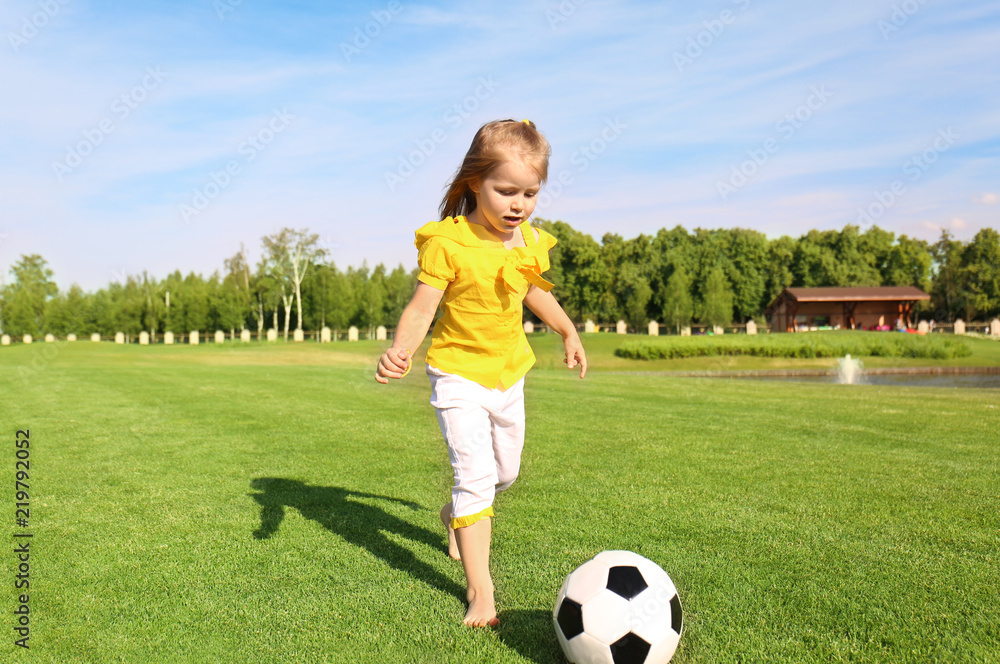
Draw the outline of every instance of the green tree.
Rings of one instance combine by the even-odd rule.
[[[258,319],[258,311],[255,302],[253,284],[254,279],[251,275],[246,249],[241,242],[239,251],[224,261],[225,275],[223,282],[226,292],[225,296],[231,303],[227,305],[226,318],[232,336],[237,326],[241,330],[246,329],[247,320],[252,316]],[[258,331],[259,331],[262,320],[258,320]]]
[[[927,242],[901,235],[890,249],[882,269],[882,284],[893,286],[915,286],[927,292],[931,291],[931,279],[932,257],[931,250]]]
[[[95,310],[98,316],[97,322],[98,330],[103,337],[112,337],[121,329],[119,320],[120,310],[119,302],[121,297],[119,292],[122,288],[121,284],[116,282],[110,284],[106,287],[97,291],[96,305]]]
[[[314,264],[319,262],[326,256],[326,250],[319,246],[319,235],[312,233],[307,229],[298,230],[284,229],[290,233],[289,258],[289,263],[291,267],[291,282],[294,289],[297,314],[297,331],[301,331],[303,322],[301,285],[309,270]]]
[[[112,315],[111,299],[106,289],[101,289],[88,296],[88,306],[86,310],[86,331],[92,333],[98,333],[104,336],[113,335],[115,326]]]
[[[413,295],[416,287],[418,270],[407,272],[403,265],[399,264],[385,279],[386,296],[385,305],[384,324],[388,326],[394,326],[398,321],[404,309]]]
[[[660,255],[661,263],[665,264],[667,255],[687,260],[691,258],[693,250],[693,237],[682,226],[678,225],[669,230],[665,228],[660,229],[653,238],[651,243],[654,251]]]
[[[271,320],[271,329],[280,330],[278,318],[284,296],[284,292],[280,284],[280,277],[276,276],[271,262],[268,256],[264,256],[258,263],[256,271],[253,278],[252,285],[255,313],[258,326],[258,335],[262,334],[266,320],[269,316]]]
[[[53,279],[53,273],[44,258],[37,254],[27,255],[22,254],[19,260],[11,266],[10,273],[14,280],[4,288],[3,300],[5,304],[3,315],[4,332],[16,336],[28,334],[38,336],[46,331],[45,317],[47,301],[57,295],[58,289]]]
[[[961,275],[963,289],[966,293],[965,304],[967,320],[974,320],[981,317],[988,319],[1000,315],[1000,233],[993,229],[986,228],[979,231],[963,249]]]
[[[163,332],[177,332],[181,328],[175,327],[176,317],[176,297],[181,284],[183,283],[183,278],[179,270],[175,270],[174,272],[167,275],[160,283],[159,290],[157,296],[161,299],[163,307],[159,328]]]
[[[262,242],[264,249],[264,269],[272,288],[267,298],[272,302],[280,296],[280,305],[284,312],[284,338],[287,342],[291,314],[295,291],[292,262],[292,247],[294,240],[292,229],[285,228],[278,232],[262,238]],[[274,325],[277,329],[277,314],[279,306],[275,304],[273,309],[274,313]]]
[[[219,329],[228,330],[231,339],[235,338],[235,331],[245,329],[247,316],[248,302],[246,289],[241,287],[242,275],[227,274],[224,279],[219,280],[218,275],[214,275],[213,280],[215,287],[213,302],[214,314]]]
[[[108,329],[108,334],[123,332],[130,338],[139,334],[143,328],[143,319],[144,299],[141,284],[137,277],[130,275],[126,278],[124,283],[114,282],[108,286],[111,306],[108,312],[107,322],[112,329]]]
[[[807,234],[798,239],[792,261],[792,268],[794,276],[793,285],[800,287],[821,287],[842,285],[837,282],[836,254],[832,246],[834,243],[831,237],[836,231],[829,231],[823,232],[811,229]]]
[[[708,273],[699,310],[699,318],[703,324],[714,326],[725,327],[731,324],[733,313],[733,295],[728,281],[721,267],[715,267]]]
[[[327,285],[329,308],[327,315],[329,325],[336,333],[348,327],[355,314],[356,295],[354,291],[354,284],[351,278],[331,263],[330,265],[331,277]]]
[[[963,244],[957,240],[946,230],[942,230],[940,238],[930,249],[933,262],[934,275],[931,291],[933,303],[935,307],[935,318],[942,318],[948,321],[953,321],[964,314],[966,295],[964,289],[962,264]]]
[[[744,322],[758,315],[770,302],[767,289],[768,242],[765,235],[756,231],[738,228],[728,231],[728,256],[731,267],[728,277],[733,289],[733,305],[737,319]]]
[[[624,241],[620,235],[613,233],[606,233],[602,238],[600,254],[602,263],[607,267],[608,279],[607,286],[600,294],[600,300],[596,303],[598,311],[598,318],[608,321],[616,321],[625,317],[624,305],[618,299],[617,294],[620,289],[618,285],[619,271],[622,265],[625,250]]]
[[[636,332],[643,331],[647,323],[656,313],[651,306],[653,293],[652,283],[660,271],[659,256],[653,249],[652,237],[642,234],[624,243],[622,255],[617,277],[615,294],[625,319]]]
[[[4,297],[5,305],[3,317],[4,326],[3,331],[13,336],[23,336],[27,334],[38,336],[41,329],[41,320],[36,311],[35,303],[28,290],[8,287],[5,291]]]
[[[847,224],[841,231],[838,239],[837,252],[839,271],[838,281],[844,286],[879,286],[884,284],[884,276],[895,242],[895,235],[876,226],[872,226],[863,233],[859,233],[859,227]]]
[[[615,284],[616,288],[615,296],[620,305],[622,315],[630,327],[637,332],[641,331],[649,320],[647,311],[652,295],[652,290],[642,268],[633,262],[627,262],[620,266]]]
[[[154,341],[161,330],[166,312],[165,293],[165,285],[149,275],[144,269],[138,282],[142,303],[142,311],[141,318],[143,327],[149,334]]]
[[[46,323],[47,331],[59,337],[64,337],[71,333],[80,334],[86,332],[86,313],[89,305],[87,295],[77,284],[73,284],[67,292],[61,292],[47,302],[46,317]]]
[[[694,312],[694,305],[691,293],[691,280],[686,267],[682,264],[676,264],[661,293],[662,309],[662,318],[667,326],[674,328],[675,332],[680,333],[681,329],[690,325]]]
[[[683,227],[677,226],[670,230],[660,229],[651,241],[651,251],[655,257],[655,269],[650,281],[653,292],[652,309],[667,326],[678,328],[688,325],[693,315],[693,300],[691,291],[692,277],[692,266],[697,260],[694,254],[692,238]],[[679,280],[683,280],[686,284],[687,305],[683,301],[684,294],[677,291]],[[681,306],[680,311],[676,310],[679,303]]]
[[[197,331],[204,333],[208,331],[210,324],[209,288],[204,278],[192,272],[186,276],[176,297],[172,297],[172,305],[177,309],[177,318],[184,332]]]
[[[358,306],[357,311],[358,316],[357,323],[359,328],[367,328],[370,339],[374,337],[375,327],[384,323],[384,319],[387,300],[387,291],[385,282],[386,276],[385,266],[379,263],[369,275],[367,265],[363,263],[362,269],[355,273],[359,280],[357,292],[360,296],[357,302]]]
[[[768,243],[765,276],[765,305],[762,310],[768,305],[785,289],[795,284],[795,275],[792,268],[794,264],[797,241],[789,236],[783,236]]]
[[[591,236],[575,230],[564,222],[539,220],[539,226],[557,238],[557,244],[549,252],[551,269],[543,276],[554,284],[553,293],[573,321],[598,320],[602,318],[601,307],[610,286],[611,276],[602,258],[602,247]]]
[[[307,303],[305,307],[305,325],[312,329],[321,329],[327,326],[327,313],[330,307],[330,297],[328,285],[332,277],[332,271],[330,265],[323,263],[319,263],[311,268],[301,287],[303,300]]]

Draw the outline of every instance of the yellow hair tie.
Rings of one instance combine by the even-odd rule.
[[[412,353],[409,349],[405,349],[409,357],[410,362],[406,370],[401,374],[400,379],[406,377],[412,368],[413,364]]]
[[[531,124],[530,120],[526,119],[523,119],[522,122],[529,126],[531,126]]]

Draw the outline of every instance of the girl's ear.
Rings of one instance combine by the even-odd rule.
[[[477,178],[469,183],[469,189],[474,193],[472,194],[478,195],[481,188],[481,180]]]

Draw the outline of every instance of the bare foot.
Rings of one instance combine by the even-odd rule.
[[[454,530],[451,525],[451,519],[452,503],[449,502],[441,509],[440,516],[442,522],[446,527],[448,535],[448,555],[455,560],[460,561],[461,557]]]
[[[500,623],[496,613],[493,593],[491,588],[478,593],[470,588],[468,591],[469,608],[463,621],[464,625],[475,627],[495,627]]]
[[[463,621],[465,625],[477,627],[495,627],[498,623],[494,601],[494,585],[489,572],[489,557],[491,541],[492,519],[487,516],[470,525],[457,529],[456,536],[462,556],[462,563],[467,582],[467,597],[469,608]]]

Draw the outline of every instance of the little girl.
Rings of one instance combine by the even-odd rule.
[[[441,221],[428,223],[415,232],[420,272],[415,294],[401,315],[392,346],[379,358],[375,379],[383,384],[409,373],[412,353],[421,343],[443,299],[443,315],[435,325],[426,361],[432,388],[431,397],[454,471],[453,499],[440,510],[449,535],[449,554],[462,562],[467,580],[468,610],[463,622],[471,626],[496,626],[498,622],[489,567],[494,493],[510,486],[518,475],[525,428],[523,382],[535,358],[522,329],[522,302],[563,339],[567,367],[578,367],[582,379],[588,364],[577,330],[550,292],[552,285],[539,275],[549,269],[548,251],[557,241],[548,233],[532,228],[529,222],[542,183],[546,179],[550,149],[547,142],[530,121],[504,120],[483,125],[475,137],[440,206]]]

